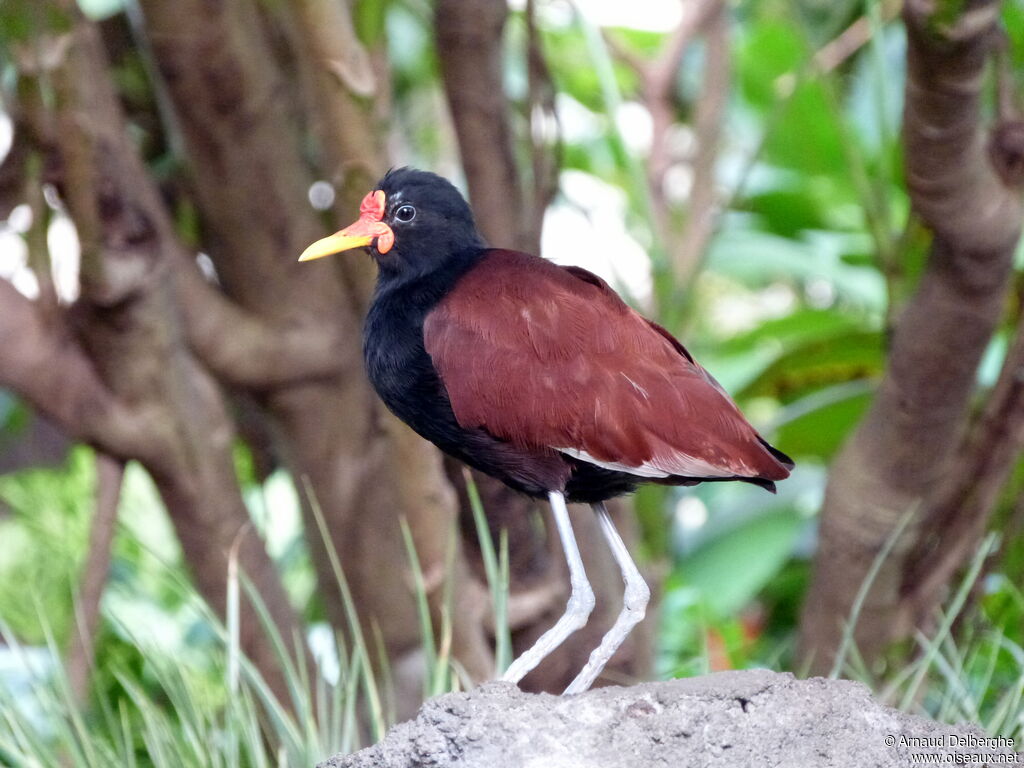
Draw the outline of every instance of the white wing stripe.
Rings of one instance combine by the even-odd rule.
[[[716,467],[700,459],[681,453],[673,453],[668,461],[655,457],[639,466],[632,466],[617,462],[608,462],[598,460],[583,450],[571,448],[557,447],[553,449],[572,457],[610,470],[621,471],[643,477],[661,478],[673,475],[692,477],[735,477],[735,471]]]

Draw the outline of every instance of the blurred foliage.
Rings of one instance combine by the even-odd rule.
[[[38,611],[44,607],[56,637],[66,640],[72,618],[72,594],[86,550],[94,486],[93,468],[89,452],[83,449],[75,452],[65,468],[59,470],[37,469],[0,477],[0,502],[12,512],[9,518],[0,520],[0,604],[4,621],[27,642],[40,645],[44,641]],[[27,599],[29,584],[36,602]]]

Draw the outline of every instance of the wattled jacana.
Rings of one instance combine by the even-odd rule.
[[[454,186],[435,174],[406,168],[390,171],[362,201],[358,222],[313,244],[299,257],[302,262],[353,248],[365,248],[379,266],[377,286],[364,328],[364,355],[369,378],[385,404],[402,420],[448,454],[530,496],[548,498],[569,566],[571,591],[564,616],[510,666],[502,679],[516,683],[585,622],[595,603],[568,517],[565,501],[590,503],[625,580],[624,610],[565,693],[586,691],[644,613],[650,593],[611,520],[603,502],[645,482],[688,486],[704,481],[740,480],[774,490],[774,482],[788,477],[793,462],[759,436],[722,388],[669,332],[629,308],[602,279],[579,267],[561,267],[534,255],[488,247],[478,232],[470,208]]]

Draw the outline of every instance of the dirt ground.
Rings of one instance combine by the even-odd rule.
[[[750,766],[809,768],[821,766],[895,767],[935,764],[999,765],[1024,763],[1011,746],[988,739],[975,725],[949,726],[899,712],[877,703],[863,684],[822,679],[798,680],[790,675],[757,670],[720,673],[698,678],[598,689],[573,697],[527,694],[506,683],[489,683],[469,693],[444,695],[427,702],[414,720],[394,727],[382,743],[353,755],[334,757],[319,768],[659,768]]]

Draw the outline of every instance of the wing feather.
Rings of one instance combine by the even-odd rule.
[[[530,448],[550,448],[596,465],[649,477],[756,477],[782,480],[789,472],[771,453],[722,388],[667,331],[632,311],[601,279],[577,267],[562,268],[538,257],[509,251],[493,251],[459,281],[426,318],[424,332],[426,346],[449,396],[457,421],[464,427],[485,429],[494,436]]]

